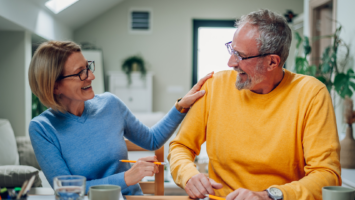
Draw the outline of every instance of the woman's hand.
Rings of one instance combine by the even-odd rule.
[[[152,163],[153,162],[158,162],[157,157],[155,156],[150,156],[148,157],[140,158],[129,170],[124,173],[124,179],[126,183],[127,186],[130,186],[138,183],[143,178],[146,176],[153,176],[154,174],[159,172],[158,166],[157,165]]]
[[[205,91],[204,90],[200,91],[201,88],[206,81],[213,76],[214,72],[212,72],[208,74],[200,80],[199,80],[197,84],[195,84],[191,90],[177,103],[183,108],[189,108],[194,104],[196,100],[202,97],[205,93]]]

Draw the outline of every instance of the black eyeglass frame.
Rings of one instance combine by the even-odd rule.
[[[89,70],[92,71],[93,74],[95,70],[95,61],[88,61],[88,63],[85,69],[81,70],[79,73],[75,74],[68,75],[66,76],[62,76],[62,75],[58,77],[57,81],[59,81],[66,78],[76,76],[78,76],[81,81],[83,81],[87,79],[88,77]],[[86,72],[86,78],[84,79],[81,78],[80,74],[82,74],[84,70],[88,70]],[[89,66],[93,65],[93,69],[91,69],[91,67]]]
[[[231,56],[233,52],[234,56],[237,56],[235,57],[239,59],[235,59],[239,62],[243,60],[249,59],[257,57],[260,57],[273,54],[273,53],[260,54],[255,56],[243,57],[241,57],[239,53],[233,49],[231,45],[232,41],[225,43],[225,47],[226,46],[228,51]]]

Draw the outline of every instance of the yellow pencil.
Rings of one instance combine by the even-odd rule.
[[[138,161],[130,160],[120,160],[120,162],[136,163]],[[158,165],[165,165],[168,163],[162,162],[151,162]]]
[[[210,198],[211,199],[221,200],[225,200],[225,198],[220,197],[212,195],[206,194],[205,195],[205,196]]]

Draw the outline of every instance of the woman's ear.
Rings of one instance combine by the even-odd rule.
[[[275,54],[271,54],[270,57],[267,69],[269,70],[267,71],[271,71],[275,69],[276,68],[278,68],[281,60],[280,56],[279,56]]]
[[[54,89],[53,93],[57,95],[60,95],[61,94],[58,83],[56,82],[54,86]]]

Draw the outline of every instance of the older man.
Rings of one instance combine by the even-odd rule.
[[[202,198],[206,194],[215,194],[219,196],[227,196],[227,199],[283,199],[287,200],[312,199],[321,199],[321,190],[323,186],[334,185],[341,185],[339,155],[339,144],[332,101],[325,85],[313,77],[296,74],[282,68],[288,56],[292,36],[290,29],[283,17],[268,10],[260,10],[242,17],[237,24],[238,28],[233,37],[233,41],[226,44],[228,50],[231,55],[228,64],[235,71],[225,71],[215,74],[213,78],[207,81],[203,87],[206,93],[190,110],[182,124],[178,135],[170,144],[170,152],[168,158],[170,162],[172,175],[176,183],[185,189],[189,196]],[[209,178],[198,172],[193,163],[195,156],[200,153],[200,146],[206,141],[209,160]]]

